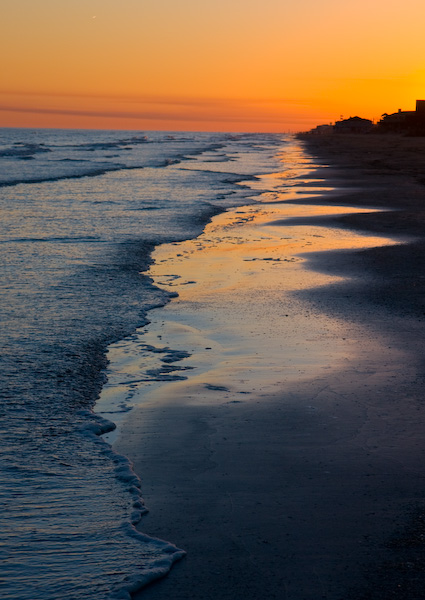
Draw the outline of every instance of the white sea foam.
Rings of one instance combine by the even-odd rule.
[[[117,455],[102,437],[129,407],[129,395],[139,384],[133,376],[122,382],[126,398],[111,410],[110,420],[100,419],[90,411],[102,385],[106,345],[124,338],[146,321],[146,311],[167,302],[176,292],[156,289],[149,278],[139,273],[146,270],[155,244],[197,236],[210,216],[229,206],[247,201],[250,190],[234,183],[265,168],[280,140],[272,136],[230,136],[218,134],[141,134],[134,137],[122,132],[91,132],[24,130],[0,131],[0,168],[2,224],[0,235],[2,262],[1,318],[8,325],[1,332],[3,412],[0,430],[4,452],[0,490],[2,543],[7,556],[2,567],[2,598],[28,600],[127,598],[132,591],[167,572],[184,553],[173,544],[141,535],[134,526],[145,512],[140,481],[127,458]],[[190,367],[189,351],[159,344],[144,348],[146,378],[155,386],[166,380],[186,377]],[[250,152],[253,168],[238,170],[238,157]]]

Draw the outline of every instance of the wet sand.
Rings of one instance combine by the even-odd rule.
[[[136,594],[135,599],[264,599],[311,600],[423,598],[424,464],[425,460],[423,388],[424,259],[422,229],[425,189],[420,181],[422,164],[417,149],[424,141],[344,136],[340,139],[307,139],[303,143],[324,165],[289,183],[288,191],[278,182],[274,193],[263,196],[264,204],[240,208],[214,218],[200,239],[158,248],[151,274],[157,284],[178,291],[179,297],[166,307],[151,312],[152,323],[140,335],[140,344],[190,352],[169,363],[169,374],[188,375],[186,380],[156,383],[136,392],[140,399],[114,443],[116,450],[130,457],[142,480],[144,497],[150,512],[139,525],[143,532],[171,541],[188,552],[167,577]],[[115,359],[129,373],[141,362],[126,348],[117,348]],[[293,187],[318,193],[293,196]]]

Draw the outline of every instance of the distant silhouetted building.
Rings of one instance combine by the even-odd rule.
[[[336,122],[334,126],[334,133],[367,133],[371,131],[373,127],[373,124],[371,120],[362,118],[355,116],[347,119]]]
[[[377,125],[373,125],[372,120],[361,118],[357,116],[346,119],[342,119],[333,125],[320,125],[309,131],[313,134],[346,133],[367,133],[371,132],[384,133],[396,133],[413,136],[425,136],[425,100],[416,100],[416,111],[403,111],[400,109],[395,113],[390,114],[384,113]]]
[[[318,135],[330,134],[333,133],[333,125],[331,124],[322,124],[324,125],[319,125],[314,128],[315,129],[310,130],[310,133]]]
[[[416,100],[416,111],[402,111],[400,108],[397,113],[389,114],[384,113],[381,120],[378,124],[378,130],[385,133],[398,133],[415,136],[425,136],[425,100]]]
[[[423,114],[425,114],[425,100],[416,100],[416,113]]]
[[[412,116],[416,114],[415,111],[403,111],[399,108],[398,112],[390,114],[384,113],[381,120],[378,124],[380,130],[384,132],[394,132],[396,133],[405,131]]]

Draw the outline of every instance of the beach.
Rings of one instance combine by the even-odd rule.
[[[424,2],[353,1],[181,2],[62,2],[2,2],[2,81],[0,87],[0,424],[0,600],[425,600],[425,179]]]
[[[139,328],[147,324],[151,308],[166,305],[174,294],[174,287],[154,286],[146,275],[154,248],[198,237],[212,216],[229,208],[249,204],[250,188],[237,182],[276,170],[280,162],[275,157],[280,148],[291,148],[292,142],[282,136],[182,133],[76,130],[8,129],[0,129],[1,280],[0,319],[5,326],[0,329],[3,460],[0,467],[1,541],[4,556],[0,596],[25,600],[129,598],[131,592],[164,575],[184,553],[166,539],[160,541],[141,534],[134,527],[145,511],[141,496],[141,484],[125,456],[116,453],[101,437],[128,415],[129,401],[100,417],[92,412],[100,393],[106,391],[106,353],[111,344],[125,342]],[[155,353],[137,346],[138,359],[149,371],[149,356],[172,361],[188,353]],[[146,374],[147,385],[176,379],[176,367],[169,363],[170,373]],[[128,383],[130,396],[135,385]]]
[[[158,247],[149,274],[157,286],[179,294],[169,305],[149,312],[150,323],[129,346],[120,344],[109,356],[118,371],[136,375],[141,363],[139,351],[168,359],[151,364],[160,376],[141,397],[113,440],[114,451],[129,457],[141,479],[144,499],[149,511],[138,526],[146,534],[171,541],[188,553],[164,579],[134,594],[134,599],[263,599],[423,598],[424,445],[423,369],[424,275],[422,222],[425,193],[422,180],[424,140],[383,136],[306,137],[300,141],[307,165],[286,191],[267,192],[257,204],[230,210],[214,218],[198,239]],[[272,175],[263,187],[273,191]]]

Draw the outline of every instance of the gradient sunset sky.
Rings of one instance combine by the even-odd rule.
[[[414,109],[416,98],[425,98],[425,0],[7,0],[0,0],[0,126],[159,130],[250,131],[296,131],[355,115],[377,120],[385,112]]]

